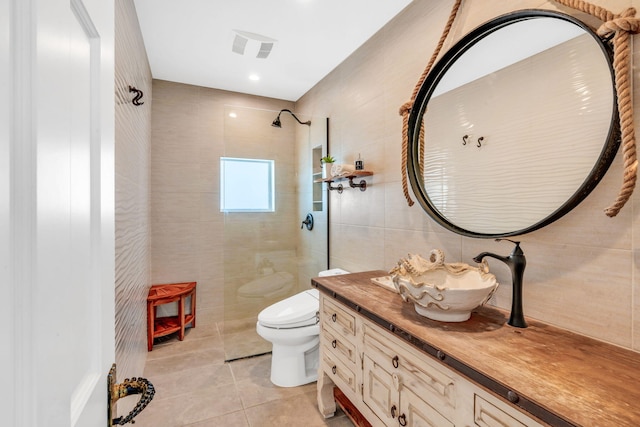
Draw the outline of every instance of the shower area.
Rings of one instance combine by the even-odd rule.
[[[321,178],[320,157],[326,154],[328,147],[328,119],[321,117],[305,117],[294,112],[265,110],[227,105],[224,112],[224,155],[220,160],[220,208],[223,215],[224,320],[222,330],[226,361],[230,361],[271,352],[271,343],[261,338],[256,332],[257,315],[262,309],[289,296],[310,288],[310,279],[328,267],[328,198],[322,183],[317,181]],[[303,222],[309,214],[314,218],[312,230]]]

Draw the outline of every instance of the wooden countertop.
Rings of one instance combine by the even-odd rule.
[[[491,307],[483,307],[476,310],[468,321],[459,323],[445,323],[431,320],[417,314],[412,303],[404,303],[399,295],[372,283],[369,279],[389,275],[384,271],[373,271],[312,279],[313,286],[352,308],[423,351],[437,358],[454,370],[491,390],[537,418],[553,426],[615,427],[640,426],[640,354],[527,318],[529,327],[524,329],[512,327],[506,324],[508,313]]]

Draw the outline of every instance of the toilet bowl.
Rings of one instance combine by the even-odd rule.
[[[283,387],[293,387],[306,384],[317,380],[317,373],[319,361],[319,293],[317,289],[310,289],[289,297],[266,308],[259,313],[256,328],[257,333],[263,338],[272,343],[271,380],[273,384]],[[341,269],[333,269],[320,272],[320,277],[349,273]]]

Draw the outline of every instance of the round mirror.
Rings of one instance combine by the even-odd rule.
[[[409,150],[408,175],[418,201],[431,217],[451,231],[473,237],[504,237],[526,233],[547,225],[566,214],[585,198],[599,182],[611,163],[619,146],[619,126],[610,46],[581,22],[567,15],[549,11],[522,11],[497,18],[479,27],[459,41],[435,64],[418,93],[409,118]]]

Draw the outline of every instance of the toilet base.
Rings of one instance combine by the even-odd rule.
[[[319,336],[309,342],[298,346],[284,346],[273,343],[271,369],[271,382],[275,385],[281,387],[294,387],[304,385],[318,380],[317,379],[319,362]]]

